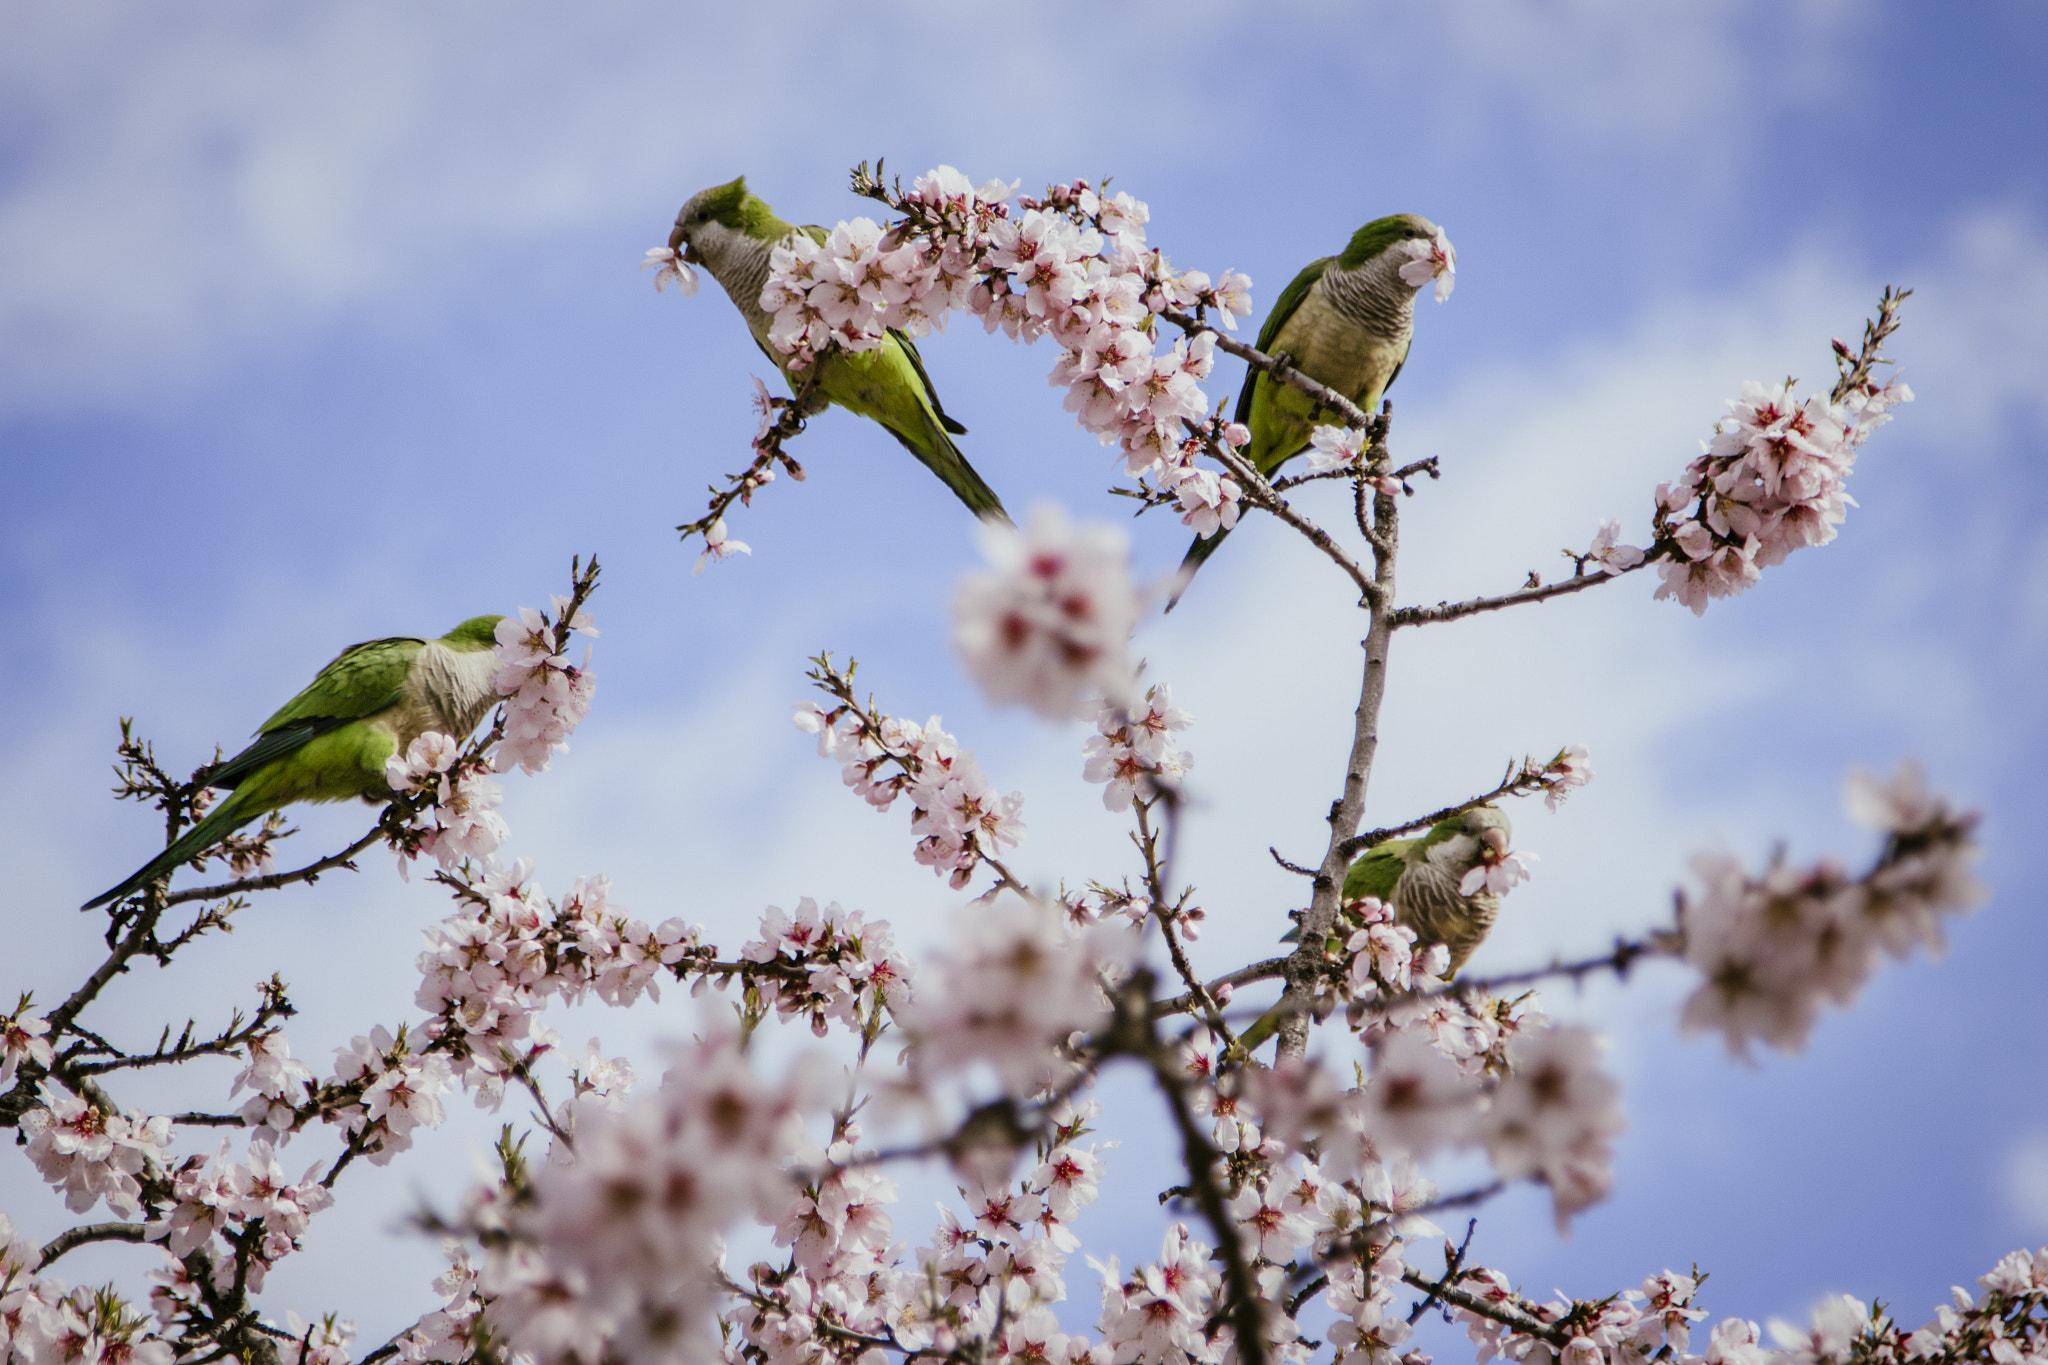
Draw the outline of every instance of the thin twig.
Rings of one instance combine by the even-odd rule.
[[[1393,624],[1398,627],[1441,623],[1477,614],[1549,599],[1581,591],[1619,578],[1651,564],[1668,555],[1662,544],[1654,547],[1635,565],[1600,573],[1583,573],[1556,583],[1522,590],[1500,596],[1475,598],[1456,603],[1440,603],[1433,607],[1404,607],[1395,611]]]

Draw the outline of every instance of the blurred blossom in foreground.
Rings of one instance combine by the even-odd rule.
[[[1099,523],[1073,524],[1057,506],[1038,506],[1025,530],[985,523],[978,531],[992,568],[964,575],[953,597],[954,643],[969,671],[993,703],[1020,702],[1049,719],[1064,720],[1082,715],[1090,693],[1098,693],[1116,703],[1128,697],[1132,682],[1126,647],[1138,617],[1139,601],[1130,571],[1128,537],[1121,529]]]

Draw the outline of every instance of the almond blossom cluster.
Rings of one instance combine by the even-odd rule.
[[[738,1036],[728,1028],[712,1028],[694,1044],[676,1048],[659,1090],[612,1113],[587,1114],[578,1127],[575,1163],[543,1166],[532,1174],[529,1189],[511,1200],[482,1195],[471,1216],[488,1230],[476,1287],[490,1302],[485,1321],[513,1350],[544,1365],[615,1358],[644,1362],[695,1360],[718,1348],[712,1326],[721,1292],[717,1267],[724,1232],[746,1216],[766,1219],[785,1208],[792,1182],[786,1162],[800,1146],[805,1115],[821,1112],[830,1099],[823,1069],[801,1059],[778,1080],[770,1080],[740,1051]]]
[[[977,913],[956,919],[953,946],[935,957],[921,995],[898,1011],[898,1022],[910,1039],[908,1059],[913,1079],[922,1081],[983,1066],[996,1076],[1005,1095],[1025,1096],[1046,1088],[1071,1069],[1056,1050],[1071,1034],[1092,1032],[1109,1018],[1104,981],[1120,977],[1136,957],[1137,936],[1115,921],[1074,929],[1059,909],[1024,896],[1002,895]]]
[[[1728,401],[1732,411],[1680,481],[1658,487],[1656,527],[1660,539],[1668,538],[1679,551],[1658,564],[1662,580],[1656,597],[1674,597],[1699,615],[1711,599],[1739,594],[1794,550],[1832,541],[1851,501],[1843,488],[1861,442],[1889,418],[1892,406],[1913,400],[1911,390],[1895,376],[1882,386],[1869,379],[1839,402],[1818,394],[1801,403],[1792,393],[1790,381],[1772,387],[1745,381],[1740,399]]]
[[[627,1007],[645,995],[659,1000],[661,980],[702,955],[701,929],[674,917],[657,925],[630,916],[608,901],[609,877],[580,878],[558,905],[543,893],[523,858],[509,870],[487,869],[467,881],[460,909],[424,935],[428,946],[417,959],[421,977],[415,1003],[431,1016],[420,1034],[439,1048],[436,1059],[486,1102],[495,1105],[512,1070],[560,1041],[539,1016],[551,999],[575,1005],[592,995],[611,1007]]]
[[[760,303],[775,315],[769,339],[799,371],[830,345],[856,351],[877,348],[891,329],[914,338],[943,326],[946,312],[962,307],[1018,341],[1050,336],[1063,348],[1049,381],[1068,389],[1066,404],[1084,428],[1122,447],[1127,468],[1181,503],[1185,520],[1205,534],[1235,524],[1240,491],[1235,481],[1193,464],[1186,426],[1207,424],[1210,439],[1220,434],[1201,386],[1213,367],[1214,339],[1208,333],[1177,339],[1166,354],[1155,354],[1156,318],[1166,310],[1213,310],[1227,328],[1250,311],[1249,279],[1231,270],[1215,281],[1202,271],[1176,272],[1162,253],[1145,245],[1146,206],[1126,193],[1102,195],[1084,179],[1050,187],[1044,197],[1010,200],[1015,188],[999,181],[976,187],[952,167],[940,167],[916,179],[911,190],[892,202],[906,217],[889,230],[863,217],[839,224],[822,244],[799,232],[776,247]]]
[[[259,1137],[281,1146],[297,1125],[297,1109],[307,1101],[314,1078],[309,1068],[291,1056],[289,1040],[278,1029],[252,1035],[243,1045],[248,1064],[230,1083],[230,1098],[247,1087],[252,1095],[239,1112],[243,1121]]]
[[[1129,538],[1121,529],[1098,523],[1074,524],[1053,504],[1036,507],[1026,529],[984,524],[978,531],[991,568],[962,576],[953,596],[954,644],[968,670],[996,705],[1020,702],[1047,718],[1061,720],[1078,716],[1094,693],[1117,703],[1128,697],[1133,682],[1126,648],[1139,614],[1139,598],[1129,570]]]
[[[511,832],[497,809],[503,798],[503,786],[494,778],[492,761],[484,755],[464,755],[460,743],[439,732],[429,731],[418,736],[403,755],[394,755],[386,762],[386,781],[395,793],[426,793],[429,801],[410,821],[400,855],[407,861],[423,853],[435,857],[445,871],[467,860],[486,861],[503,843]]]
[[[1194,721],[1191,713],[1173,705],[1169,685],[1160,682],[1149,687],[1141,701],[1127,706],[1101,700],[1096,719],[1096,732],[1085,741],[1083,778],[1104,784],[1103,805],[1112,812],[1128,809],[1134,799],[1149,801],[1162,787],[1175,788],[1193,762],[1193,757],[1179,748],[1173,733],[1186,728]]]
[[[1589,750],[1585,745],[1573,744],[1565,747],[1548,763],[1534,774],[1544,795],[1546,807],[1553,812],[1559,809],[1571,791],[1590,783],[1594,776]]]
[[[67,1209],[81,1214],[103,1199],[110,1210],[123,1217],[133,1217],[140,1211],[141,1177],[146,1171],[158,1175],[169,1166],[170,1119],[131,1109],[124,1113],[103,1108],[49,1079],[38,1087],[39,1106],[26,1111],[20,1119],[27,1155],[45,1181],[63,1192]]]
[[[476,1348],[485,1303],[477,1291],[478,1272],[463,1242],[453,1237],[442,1238],[442,1249],[451,1264],[432,1283],[444,1306],[426,1314],[397,1340],[397,1358],[414,1365],[433,1360],[449,1365],[469,1359]]]
[[[111,1290],[69,1289],[61,1279],[36,1272],[39,1250],[16,1232],[11,1219],[0,1213],[0,1358],[32,1365],[172,1365],[179,1355],[171,1343],[158,1334],[148,1317],[132,1312]]]
[[[336,1049],[335,1080],[360,1091],[359,1098],[336,1111],[335,1118],[351,1136],[351,1141],[373,1164],[384,1165],[412,1145],[415,1129],[439,1127],[447,1117],[442,1097],[454,1087],[454,1072],[448,1055],[415,1046],[404,1028],[396,1036],[379,1024],[366,1036],[357,1036],[350,1045]]]
[[[1521,1297],[1499,1270],[1472,1266],[1457,1276],[1456,1288],[1499,1313],[1499,1317],[1454,1303],[1451,1317],[1464,1326],[1481,1359],[1561,1359],[1575,1365],[1624,1365],[1654,1359],[1668,1359],[1679,1365],[1762,1365],[1767,1353],[1743,1354],[1754,1341],[1754,1326],[1731,1319],[1715,1331],[1706,1356],[1690,1352],[1692,1324],[1705,1318],[1706,1311],[1692,1306],[1698,1287],[1695,1278],[1668,1270],[1598,1302],[1579,1302],[1556,1298],[1544,1304]]]
[[[1221,1274],[1212,1257],[1213,1248],[1192,1236],[1184,1223],[1176,1223],[1164,1235],[1159,1258],[1123,1278],[1113,1255],[1102,1267],[1103,1283],[1099,1323],[1112,1361],[1221,1361],[1224,1342],[1218,1338],[1227,1329],[1214,1310],[1221,1293]]]
[[[1036,1360],[1071,1365],[1106,1360],[1085,1337],[1063,1333],[1049,1306],[1066,1296],[1063,1265],[1078,1242],[1068,1225],[1077,1211],[1096,1197],[1103,1169],[1098,1146],[1077,1144],[1099,1106],[1092,1102],[1050,1105],[1039,1164],[1026,1176],[1010,1181],[1002,1171],[986,1172],[959,1189],[966,1215],[943,1203],[930,1243],[916,1253],[916,1267],[904,1266],[891,1212],[897,1190],[857,1148],[859,1126],[848,1122],[825,1153],[822,1172],[806,1178],[775,1220],[774,1242],[791,1250],[785,1263],[758,1262],[750,1268],[744,1299],[728,1315],[750,1361],[783,1365],[851,1355],[880,1340],[906,1352],[952,1353],[986,1341],[990,1358]]]
[[[1347,1006],[1348,1021],[1356,1029],[1368,1008],[1380,1008],[1385,1001],[1436,985],[1449,966],[1449,948],[1440,942],[1417,954],[1415,930],[1396,922],[1393,907],[1377,897],[1368,896],[1342,904],[1339,930],[1332,937],[1333,944],[1341,939],[1341,951],[1334,954],[1344,966],[1338,989]]]
[[[64,1298],[65,1286],[59,1279],[39,1277],[37,1271],[41,1261],[40,1247],[18,1232],[10,1216],[0,1211],[0,1359],[17,1350],[25,1356],[35,1351],[39,1359],[46,1358],[47,1344],[38,1352],[35,1328],[50,1303]]]
[[[559,620],[571,601],[558,595],[554,598],[555,623],[533,608],[522,608],[518,617],[501,620],[496,628],[497,692],[506,698],[504,732],[497,747],[496,766],[501,773],[516,766],[530,774],[546,770],[554,752],[566,749],[568,736],[589,710],[595,686],[587,649],[583,665],[571,665],[562,651],[569,630],[593,637],[598,634],[587,613],[577,608],[566,622]]]
[[[1502,1180],[1535,1179],[1548,1186],[1559,1222],[1604,1196],[1611,1184],[1612,1140],[1624,1126],[1618,1086],[1600,1066],[1601,1040],[1587,1028],[1554,1024],[1515,1003],[1482,996],[1418,993],[1445,964],[1441,944],[1416,961],[1413,930],[1393,923],[1390,909],[1372,897],[1346,906],[1348,964],[1337,989],[1349,1002],[1348,1018],[1373,1049],[1372,1065],[1360,1086],[1340,1091],[1314,1064],[1295,1063],[1250,1085],[1236,1080],[1203,1102],[1231,1127],[1217,1130],[1216,1143],[1225,1151],[1247,1151],[1261,1144],[1261,1126],[1290,1150],[1311,1143],[1327,1170],[1346,1178],[1388,1157],[1424,1158],[1445,1149],[1483,1147]],[[1206,1030],[1197,1030],[1184,1053],[1184,1066],[1198,1079],[1217,1074]],[[1251,1101],[1248,1114],[1235,1107],[1240,1094]]]
[[[914,857],[958,889],[966,885],[977,865],[1019,845],[1025,833],[1021,793],[998,794],[969,750],[962,749],[934,715],[923,727],[865,707],[853,698],[849,672],[841,673],[822,657],[811,675],[836,702],[831,707],[800,703],[793,717],[798,728],[818,735],[818,753],[843,763],[843,782],[877,810],[887,810],[899,796],[907,796],[913,809]]]
[[[317,1162],[295,1183],[287,1177],[269,1140],[251,1140],[245,1161],[230,1160],[225,1140],[216,1154],[191,1156],[176,1171],[171,1182],[172,1202],[168,1214],[150,1227],[173,1257],[181,1259],[202,1248],[213,1251],[213,1289],[227,1293],[242,1274],[252,1291],[261,1291],[268,1268],[297,1250],[311,1218],[334,1203],[332,1192],[320,1182]]]
[[[1609,1140],[1620,1125],[1617,1087],[1597,1068],[1595,1038],[1585,1029],[1540,1026],[1512,1033],[1498,1054],[1499,1070],[1468,1072],[1443,1052],[1431,1030],[1413,1026],[1384,1035],[1366,1083],[1346,1091],[1319,1063],[1288,1057],[1271,1068],[1240,1068],[1213,1084],[1217,1056],[1205,1030],[1197,1029],[1182,1046],[1197,1111],[1211,1116],[1213,1139],[1235,1185],[1230,1209],[1261,1282],[1295,1283],[1311,1274],[1293,1263],[1305,1249],[1328,1277],[1324,1300],[1342,1320],[1335,1333],[1342,1359],[1388,1362],[1409,1333],[1392,1305],[1403,1278],[1403,1240],[1441,1232],[1417,1213],[1437,1199],[1436,1185],[1421,1174],[1414,1159],[1449,1145],[1485,1146],[1503,1180],[1534,1176],[1550,1185],[1560,1220],[1604,1192]],[[1301,1359],[1290,1322],[1275,1324],[1272,1357]],[[1265,1312],[1277,1316],[1279,1295],[1267,1294]]]
[[[792,916],[771,905],[762,919],[760,938],[742,947],[741,958],[774,970],[757,973],[750,979],[763,1004],[784,1016],[808,1016],[813,1034],[824,1037],[833,1019],[858,1032],[877,1027],[883,1010],[893,1011],[911,996],[910,962],[894,951],[893,935],[886,921],[867,922],[861,911],[844,911],[835,901],[821,911],[814,900],[805,896]]]
[[[1777,861],[1755,876],[1730,855],[1712,852],[1695,857],[1694,869],[1703,889],[1680,900],[1681,955],[1705,978],[1682,1009],[1685,1029],[1722,1032],[1730,1051],[1743,1056],[1755,1038],[1787,1051],[1802,1047],[1823,1003],[1849,1004],[1884,952],[1902,959],[1918,944],[1934,954],[1943,948],[1942,917],[1976,905],[1984,892],[1969,870],[1976,857],[1974,813],[1957,814],[1928,790],[1919,767],[1909,763],[1888,783],[1860,771],[1849,778],[1846,803],[1853,819],[1885,833],[1885,847],[1872,870],[1857,878],[1829,860],[1802,869]]]
[[[903,1248],[893,1241],[896,1185],[872,1166],[857,1162],[858,1125],[852,1124],[822,1154],[828,1164],[823,1174],[799,1183],[792,1180],[779,1207],[764,1213],[763,1222],[772,1225],[774,1244],[790,1248],[783,1264],[760,1261],[749,1267],[745,1295],[725,1313],[741,1346],[729,1356],[782,1365],[796,1365],[858,1353],[857,1340],[892,1340],[907,1348],[925,1344],[930,1336],[902,1320],[922,1307],[929,1314],[932,1297],[921,1278],[897,1264]],[[798,1152],[798,1159],[812,1158],[816,1152]]]

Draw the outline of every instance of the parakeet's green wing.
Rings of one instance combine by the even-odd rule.
[[[1316,282],[1336,257],[1324,257],[1312,262],[1301,270],[1282,292],[1262,327],[1256,345],[1259,350],[1270,355],[1272,346],[1281,329],[1306,298]],[[1233,420],[1241,424],[1249,423],[1255,382],[1263,371],[1251,367],[1246,375]]]
[[[264,733],[288,722],[302,719],[337,717],[350,721],[376,713],[396,700],[414,660],[427,641],[416,637],[390,637],[354,645],[329,662],[309,685],[280,708],[260,727]]]
[[[1384,901],[1390,900],[1409,853],[1419,842],[1414,839],[1403,839],[1379,845],[1359,857],[1347,872],[1343,887],[1343,895],[1348,901],[1371,896]]]
[[[255,742],[204,776],[208,786],[230,789],[255,770],[298,749],[320,735],[381,710],[396,701],[412,663],[426,641],[411,637],[391,637],[353,645],[325,666],[314,680],[262,724]]]

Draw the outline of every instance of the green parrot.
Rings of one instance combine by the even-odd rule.
[[[833,402],[879,423],[937,476],[979,517],[1005,523],[1010,521],[998,497],[969,464],[950,436],[967,430],[943,411],[913,340],[892,329],[880,349],[859,352],[831,351],[818,358],[812,413]],[[741,312],[759,348],[779,367],[794,393],[802,381],[786,369],[787,359],[767,341],[773,315],[760,304],[774,247],[791,234],[800,231],[823,243],[828,231],[812,224],[800,228],[779,218],[766,203],[747,189],[744,176],[693,195],[680,210],[668,245],[689,262],[702,264],[719,282]]]
[[[1346,902],[1374,896],[1392,908],[1396,922],[1416,932],[1416,956],[1440,942],[1450,950],[1445,980],[1453,979],[1490,931],[1499,910],[1501,895],[1482,887],[1469,896],[1460,894],[1460,884],[1472,869],[1506,855],[1510,847],[1511,825],[1507,815],[1494,806],[1480,806],[1440,821],[1419,837],[1382,842],[1355,860],[1346,875],[1341,894]],[[1278,1030],[1283,1017],[1278,1004],[1254,1021],[1239,1037],[1239,1046],[1248,1054]],[[1282,940],[1299,941],[1299,925]],[[1331,951],[1342,948],[1343,938],[1332,939]]]
[[[1392,907],[1396,922],[1415,931],[1417,954],[1440,942],[1450,950],[1447,979],[1455,976],[1490,931],[1499,910],[1501,896],[1483,887],[1470,896],[1460,894],[1460,883],[1473,869],[1508,853],[1512,830],[1507,814],[1492,806],[1481,806],[1441,821],[1417,838],[1388,841],[1369,850],[1351,865],[1342,888],[1345,901],[1374,896]]]
[[[420,734],[433,730],[463,740],[499,698],[495,685],[495,629],[503,616],[485,615],[468,619],[437,640],[395,636],[352,645],[323,667],[313,681],[262,724],[253,745],[202,775],[205,785],[233,792],[133,876],[81,907],[88,910],[126,896],[207,851],[232,832],[264,814],[300,801],[383,800],[394,795],[386,782],[385,760],[405,752]]]
[[[1403,213],[1375,219],[1357,230],[1342,255],[1320,258],[1303,269],[1283,291],[1261,329],[1256,348],[1269,355],[1285,353],[1301,373],[1343,395],[1364,412],[1373,413],[1398,374],[1410,350],[1415,295],[1431,276],[1412,284],[1401,271],[1418,260],[1408,244],[1437,239],[1440,229],[1425,217]],[[1269,478],[1286,462],[1308,448],[1314,427],[1335,420],[1335,415],[1293,385],[1275,382],[1263,369],[1248,371],[1233,418],[1248,427],[1251,440],[1243,452],[1248,462]],[[1181,565],[1168,610],[1177,602],[1201,564],[1219,547],[1228,531],[1221,527],[1212,535],[1195,539]]]

